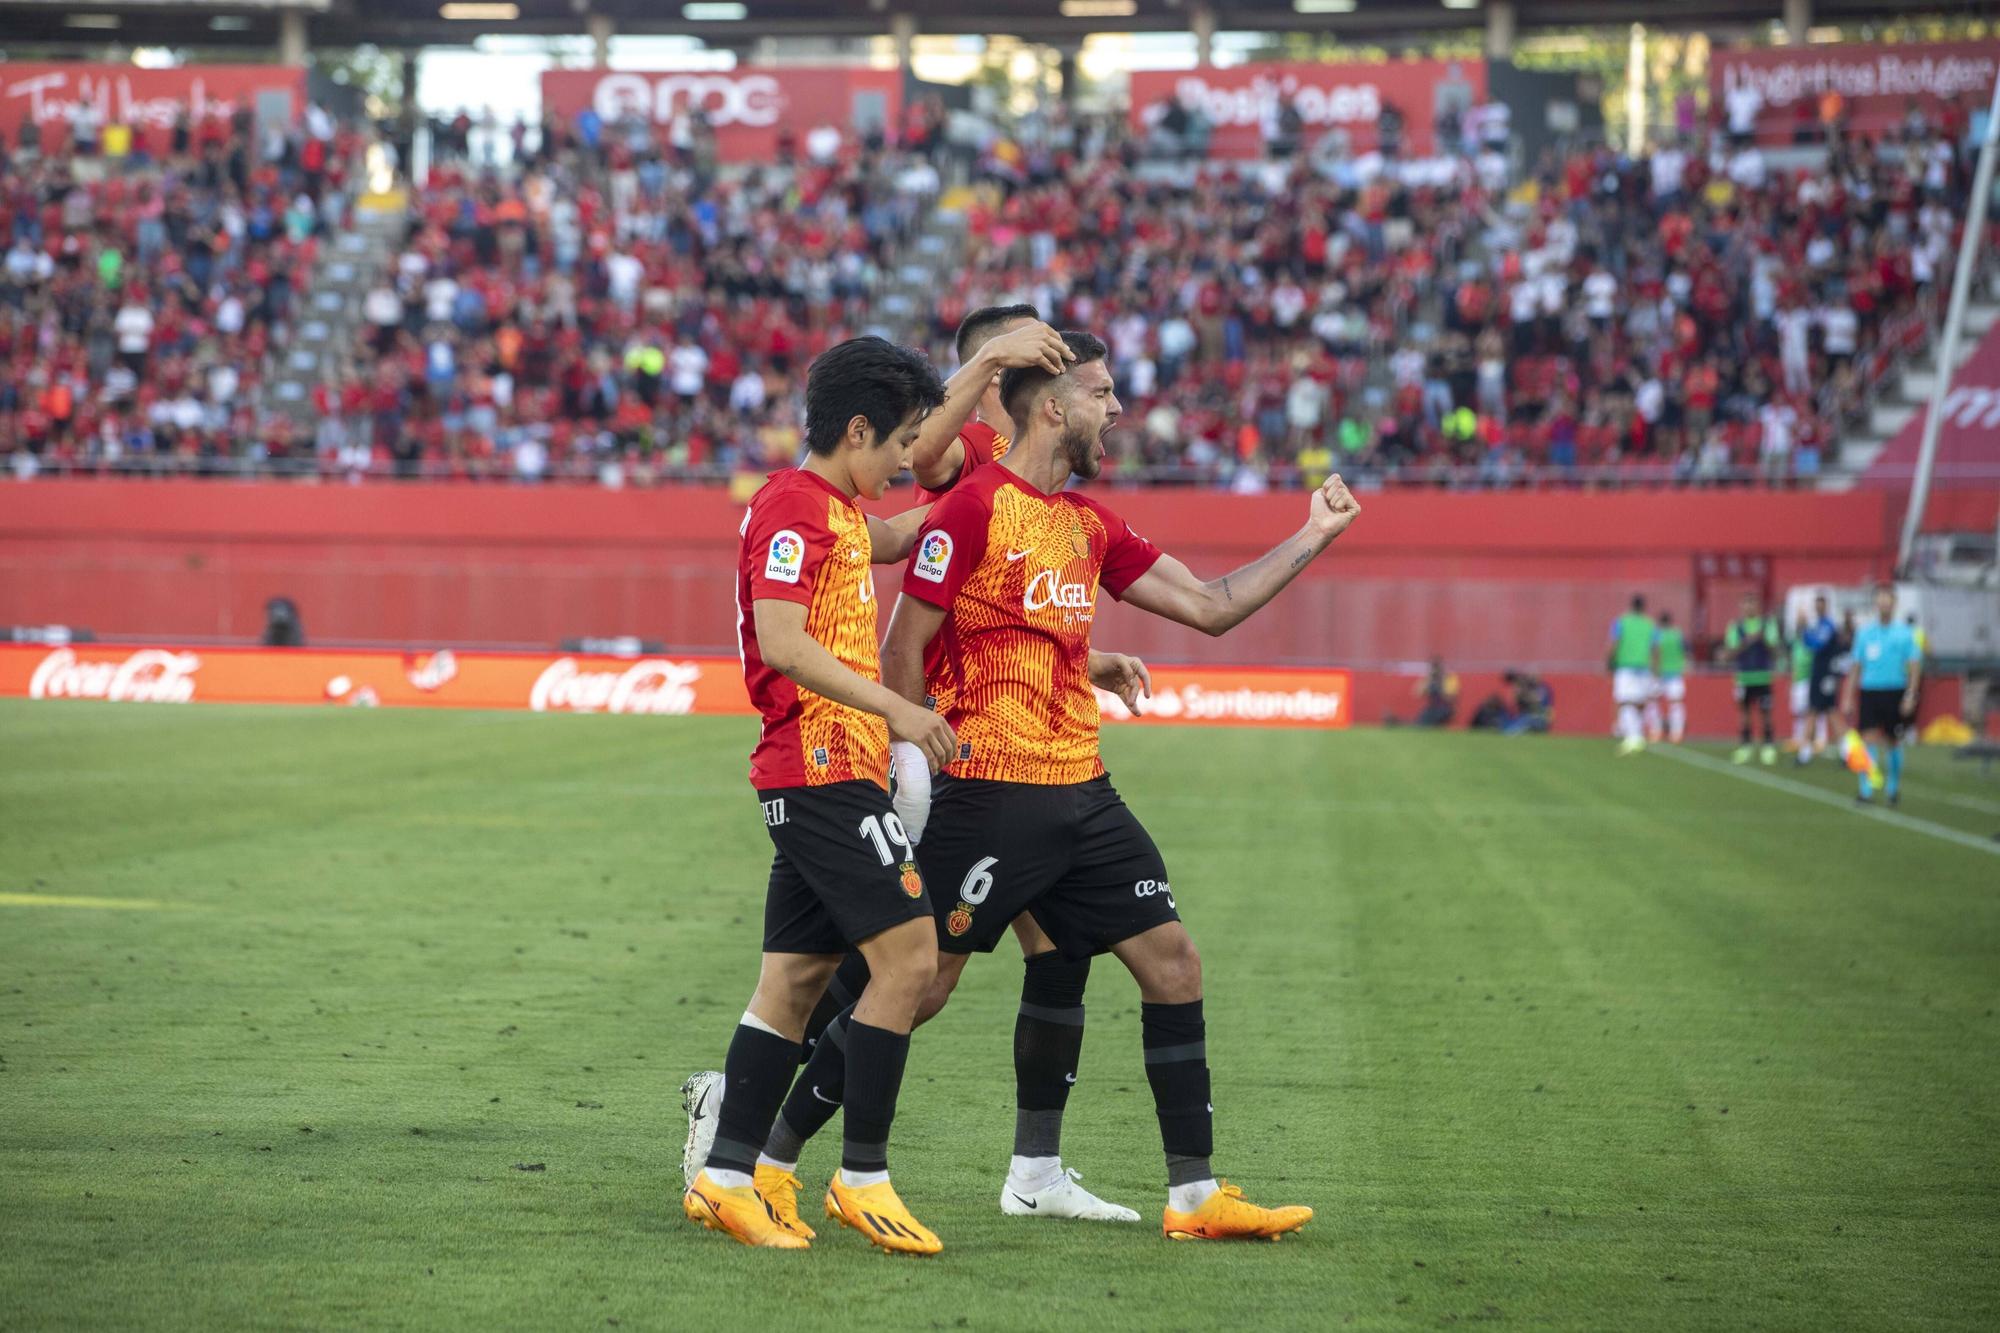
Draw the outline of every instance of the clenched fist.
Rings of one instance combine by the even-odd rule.
[[[1346,486],[1339,474],[1334,473],[1311,497],[1309,524],[1330,540],[1339,536],[1361,513],[1360,505]]]

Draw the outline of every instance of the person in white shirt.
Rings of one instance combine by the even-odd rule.
[[[1666,203],[1678,198],[1683,186],[1686,164],[1686,154],[1676,146],[1668,145],[1657,150],[1650,159],[1653,192],[1656,202]]]
[[[605,261],[610,295],[614,303],[628,315],[637,308],[644,271],[644,263],[633,255],[616,250]]]
[[[1618,289],[1617,279],[1600,263],[1583,281],[1582,290],[1585,313],[1599,331],[1606,330],[1615,315],[1615,306]]]
[[[683,400],[684,404],[690,404],[702,393],[709,364],[709,356],[700,346],[684,339],[675,346],[668,359],[669,380],[672,391]]]
[[[120,309],[114,320],[113,329],[120,360],[137,376],[143,378],[155,323],[152,311],[134,296]]]
[[[1773,480],[1783,479],[1789,472],[1798,414],[1795,408],[1781,401],[1770,401],[1759,408],[1757,414],[1762,433],[1759,452],[1767,477]]]
[[[1823,331],[1825,353],[1835,369],[1851,361],[1858,351],[1858,317],[1851,307],[1844,302],[1823,308],[1818,317]]]
[[[1768,180],[1768,170],[1766,160],[1761,150],[1752,143],[1747,143],[1731,156],[1728,165],[1728,177],[1741,188],[1753,191],[1763,189]]]
[[[1781,363],[1786,391],[1794,393],[1805,393],[1808,388],[1808,337],[1812,321],[1810,313],[1803,308],[1793,307],[1779,311],[1774,321],[1778,331]]]
[[[440,274],[428,281],[424,287],[424,298],[427,320],[433,323],[446,323],[451,320],[455,303],[459,293],[459,284],[448,275]]]
[[[1755,133],[1757,119],[1763,108],[1764,100],[1755,88],[1746,84],[1739,84],[1725,91],[1724,100],[1725,114],[1730,134],[1740,142],[1749,140]]]
[[[746,366],[732,384],[730,392],[730,407],[741,416],[753,416],[762,411],[767,401],[767,392],[763,376],[753,368]]]

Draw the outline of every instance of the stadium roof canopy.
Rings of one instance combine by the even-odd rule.
[[[693,35],[719,47],[740,47],[763,37],[856,37],[888,34],[904,14],[918,32],[934,34],[1007,34],[1034,41],[1074,40],[1092,32],[1189,32],[1206,13],[1218,29],[1241,31],[1316,31],[1367,43],[1485,27],[1490,9],[1510,4],[1515,31],[1642,23],[1667,28],[1746,32],[1791,17],[1794,23],[1855,23],[1942,12],[2000,17],[2000,0],[1731,0],[743,0],[730,5],[676,0],[249,0],[212,4],[186,0],[0,0],[0,44],[20,46],[274,47],[286,15],[305,15],[307,41],[317,47],[463,45],[482,35],[565,36],[586,34],[594,16],[624,35]]]

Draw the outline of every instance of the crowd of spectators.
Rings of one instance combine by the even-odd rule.
[[[1868,388],[1934,323],[1969,191],[1972,155],[1962,112],[1914,106],[1894,132],[1866,141],[1832,124],[1821,144],[1769,153],[1748,135],[1694,127],[1636,159],[1602,146],[1546,154],[1522,171],[1483,133],[1449,158],[1410,163],[1380,154],[1144,171],[1145,146],[1115,134],[1072,134],[1059,152],[1026,150],[1017,179],[996,171],[993,194],[971,213],[972,260],[934,312],[937,341],[968,307],[1009,299],[1032,300],[1056,322],[1106,332],[1131,427],[1112,437],[1125,476],[1225,483],[1244,490],[1317,479],[1334,467],[1365,477],[1497,484],[1523,479],[1795,482],[1818,474],[1838,425],[1865,408]]]
[[[1963,116],[1913,107],[1903,126],[1871,142],[1828,126],[1826,149],[1773,159],[1746,136],[1692,126],[1640,159],[1592,146],[1517,167],[1496,137],[1467,135],[1461,152],[1425,161],[1288,149],[1267,163],[1155,163],[1118,121],[1035,115],[982,151],[964,259],[926,293],[918,331],[948,368],[950,331],[972,306],[1027,299],[1057,324],[1099,330],[1110,344],[1127,422],[1113,437],[1115,479],[1264,487],[1314,482],[1336,467],[1365,479],[1481,484],[1604,478],[1688,483],[1811,478],[1835,429],[1890,359],[1925,336],[1971,176]],[[825,126],[787,128],[772,162],[725,170],[698,112],[668,123],[438,124],[431,177],[411,195],[408,236],[312,392],[310,419],[296,422],[261,395],[327,234],[348,225],[367,130],[338,126],[316,108],[291,132],[260,128],[246,115],[104,141],[80,126],[64,142],[0,144],[0,451],[23,473],[39,465],[596,479],[609,484],[765,470],[797,455],[804,365],[828,342],[860,331],[902,332],[878,300],[941,191],[938,117],[900,146]]]
[[[362,137],[314,108],[291,132],[257,125],[248,111],[162,127],[104,125],[80,102],[67,123],[48,130],[30,124],[0,148],[0,467],[27,474],[50,462],[184,471],[250,453],[283,452],[292,441],[259,413],[260,384],[300,305],[323,238],[347,225]]]

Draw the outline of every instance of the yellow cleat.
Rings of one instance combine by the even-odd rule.
[[[789,1230],[809,1240],[816,1238],[816,1232],[799,1216],[797,1199],[800,1182],[796,1176],[773,1165],[758,1164],[754,1173],[754,1188],[768,1205],[780,1224]]]
[[[720,1231],[748,1246],[784,1249],[808,1249],[807,1238],[786,1228],[773,1209],[753,1186],[726,1188],[716,1185],[704,1169],[684,1193],[684,1210],[689,1219],[709,1229]]]
[[[844,1226],[857,1230],[873,1244],[888,1252],[915,1255],[935,1255],[944,1247],[938,1237],[914,1218],[888,1181],[862,1187],[847,1187],[836,1171],[824,1201],[827,1215]]]
[[[1163,1217],[1163,1232],[1168,1238],[1177,1240],[1258,1239],[1276,1240],[1284,1234],[1297,1230],[1314,1217],[1313,1209],[1306,1206],[1266,1208],[1247,1202],[1240,1187],[1225,1182],[1197,1210],[1185,1213],[1166,1208]]]

